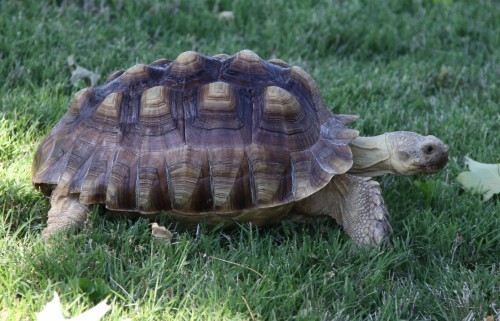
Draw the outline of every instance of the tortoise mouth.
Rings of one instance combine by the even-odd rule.
[[[431,163],[421,164],[416,164],[416,167],[419,168],[421,172],[430,174],[433,173],[439,172],[441,170],[447,165],[448,159],[447,155],[437,159]]]
[[[421,173],[430,174],[436,173],[443,169],[445,167],[446,163],[442,164],[436,165],[417,165],[417,167]]]

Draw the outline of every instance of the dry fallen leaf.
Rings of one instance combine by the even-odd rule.
[[[10,314],[7,310],[3,309],[2,310],[0,314],[0,320],[7,320],[7,318],[8,318]]]
[[[218,14],[218,18],[221,20],[233,20],[234,18],[234,13],[231,11],[223,11]]]
[[[100,78],[100,75],[80,66],[75,63],[75,59],[73,55],[71,55],[67,58],[67,62],[69,66],[69,67],[73,69],[71,77],[71,83],[74,84],[78,82],[79,80],[88,78],[92,87],[95,86]]]
[[[153,224],[152,222],[152,234],[156,239],[167,242],[167,243],[171,243],[172,237],[173,239],[173,234],[163,226],[159,226],[155,221]]]
[[[500,193],[500,164],[485,164],[475,161],[471,158],[465,157],[465,163],[469,166],[470,171],[460,173],[456,179],[464,188],[475,192],[482,193],[484,201],[486,201],[493,197],[494,194]]]
[[[48,303],[43,310],[35,314],[38,321],[98,321],[109,311],[111,307],[104,300],[92,308],[81,314],[70,319],[65,319],[62,312],[62,308],[58,294],[55,291],[53,300]]]

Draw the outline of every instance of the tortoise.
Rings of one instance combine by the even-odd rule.
[[[174,60],[161,59],[147,65],[141,64],[113,73],[101,86],[83,89],[76,93],[68,111],[45,138],[36,151],[32,167],[32,184],[51,199],[47,225],[42,234],[47,238],[57,231],[83,225],[92,206],[103,205],[113,213],[168,214],[175,220],[194,223],[227,224],[251,222],[257,225],[269,224],[285,219],[305,221],[328,217],[333,217],[356,243],[374,246],[388,238],[392,233],[379,184],[370,177],[387,173],[403,175],[437,172],[447,164],[448,148],[439,138],[403,131],[386,133],[373,137],[360,137],[358,131],[346,127],[358,116],[334,114],[326,107],[317,84],[304,70],[278,59],[264,60],[250,50],[243,50],[231,56],[221,54],[210,57],[191,51],[183,52]]]

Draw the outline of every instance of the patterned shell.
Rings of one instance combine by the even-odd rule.
[[[175,61],[159,60],[149,65],[136,65],[125,71],[115,72],[102,86],[83,89],[77,93],[68,111],[39,146],[32,166],[32,183],[47,195],[58,185],[67,189],[68,193],[77,193],[82,204],[105,204],[108,209],[146,213],[155,213],[163,210],[181,213],[229,213],[249,209],[269,208],[300,200],[323,188],[334,175],[344,173],[352,166],[352,156],[348,143],[357,135],[356,131],[347,129],[345,125],[354,120],[354,116],[334,115],[329,112],[320,96],[318,86],[306,72],[277,59],[265,61],[251,51],[243,50],[233,56],[221,55],[210,57],[193,52],[183,52]]]

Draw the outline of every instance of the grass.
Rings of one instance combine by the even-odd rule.
[[[68,316],[76,315],[108,296],[113,308],[105,320],[351,320],[481,320],[488,316],[499,318],[500,208],[497,196],[485,204],[479,196],[462,191],[453,179],[464,169],[464,155],[486,163],[500,163],[499,114],[500,7],[497,1],[480,1],[306,1],[182,1],[46,1],[0,1],[0,227],[0,320],[30,320],[58,291]],[[67,109],[72,95],[86,85],[82,82],[72,85],[66,59],[73,54],[78,64],[101,74],[103,79],[118,69],[164,57],[174,58],[182,51],[195,50],[211,55],[221,52],[232,53],[247,47],[265,58],[279,57],[308,71],[318,82],[326,102],[333,111],[363,116],[352,126],[369,136],[392,130],[410,130],[438,136],[451,146],[450,164],[440,173],[429,177],[383,177],[381,181],[394,232],[394,248],[383,250],[359,250],[333,222],[304,225],[287,222],[267,229],[244,226],[228,231],[203,227],[198,232],[180,228],[166,218],[159,220],[175,233],[172,247],[157,241],[150,235],[148,221],[93,213],[86,228],[69,238],[60,237],[55,246],[46,246],[41,238],[49,203],[30,185],[30,167],[34,149]],[[225,10],[234,11],[234,21],[219,20],[216,13]]]

